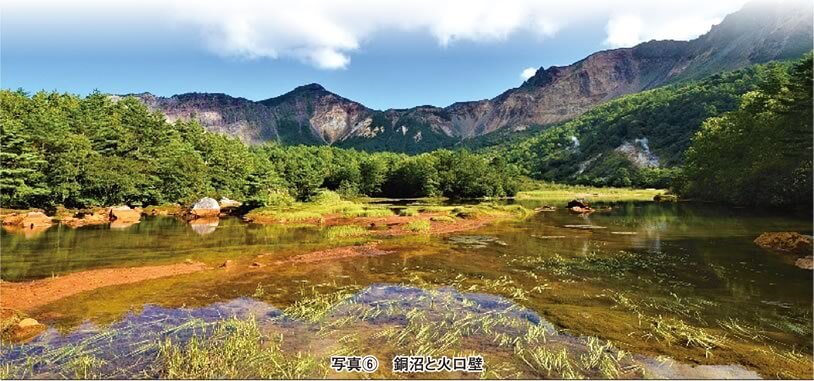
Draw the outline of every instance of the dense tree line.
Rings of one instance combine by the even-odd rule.
[[[736,71],[717,74],[699,81],[676,84],[622,97],[603,104],[568,122],[546,128],[528,138],[480,150],[496,157],[501,157],[523,169],[530,177],[552,181],[600,186],[668,187],[679,172],[676,168],[682,166],[693,136],[701,127],[705,120],[736,109],[743,94],[758,89],[761,84],[773,81],[773,73],[789,70],[791,63],[772,63],[765,65],[758,65]],[[659,167],[636,166],[618,148],[627,143],[643,150],[644,146],[636,140],[646,142],[648,150],[658,159]]]
[[[684,195],[731,203],[766,205],[798,205],[810,211],[812,204],[812,143],[814,128],[812,124],[812,85],[812,54],[808,55],[792,67],[771,66],[757,89],[743,95],[738,109],[705,121],[702,128],[694,137],[689,150],[683,176],[676,188]]]
[[[321,188],[328,188],[349,196],[358,195],[400,197],[446,196],[451,197],[489,197],[513,195],[517,190],[517,168],[502,161],[464,151],[442,150],[416,156],[391,153],[370,153],[330,147],[286,146],[271,144],[250,147],[233,138],[206,132],[196,121],[167,123],[161,114],[151,112],[137,99],[111,97],[97,92],[83,98],[75,95],[43,92],[29,95],[22,91],[1,90],[0,95],[0,204],[4,207],[51,207],[57,205],[72,207],[104,206],[118,204],[140,205],[189,202],[203,196],[226,197],[266,205],[295,199],[307,200]]]

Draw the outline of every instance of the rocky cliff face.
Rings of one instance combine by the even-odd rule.
[[[373,150],[389,150],[417,152],[436,148],[505,128],[520,130],[532,125],[547,125],[571,119],[607,100],[677,81],[696,79],[715,73],[773,60],[796,58],[812,49],[812,13],[807,2],[780,7],[764,4],[752,4],[726,18],[706,34],[692,41],[650,41],[634,47],[597,52],[574,64],[562,67],[540,68],[536,74],[520,86],[488,100],[456,103],[444,108],[424,106],[407,109],[376,111],[332,93],[317,84],[301,86],[284,95],[258,102],[216,94],[186,94],[165,98],[145,94],[137,95],[151,108],[163,111],[170,120],[195,118],[211,131],[237,136],[249,144],[273,140],[288,144],[331,144]]]

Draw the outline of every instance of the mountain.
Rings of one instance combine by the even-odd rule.
[[[374,110],[330,92],[317,84],[301,86],[284,95],[257,102],[225,95],[192,93],[163,98],[147,94],[136,94],[151,108],[164,112],[169,120],[196,118],[210,131],[232,135],[252,144],[272,140],[287,144],[327,144],[375,151],[386,150],[414,153],[456,144],[462,140],[493,133],[499,130],[520,131],[570,120],[611,99],[681,81],[700,79],[711,74],[742,68],[754,64],[800,57],[812,48],[812,14],[809,3],[800,2],[779,6],[766,3],[751,3],[727,17],[707,33],[692,41],[649,41],[633,47],[600,51],[568,66],[543,68],[517,88],[510,89],[492,99],[455,103],[447,107],[423,106],[406,109]]]

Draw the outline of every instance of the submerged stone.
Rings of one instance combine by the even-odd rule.
[[[796,266],[802,269],[809,270],[814,270],[814,256],[810,255],[809,256],[803,257],[796,260],[795,263]]]
[[[500,240],[496,237],[491,236],[469,235],[463,235],[459,236],[454,236],[447,238],[448,241],[459,247],[473,249],[485,248],[490,244],[494,244],[502,246],[508,246],[508,244]]]
[[[754,241],[757,245],[765,249],[802,255],[812,254],[812,238],[796,232],[766,232],[757,237]]]
[[[606,227],[604,226],[592,225],[578,224],[576,225],[562,225],[566,228],[584,230],[591,230],[606,229]]]

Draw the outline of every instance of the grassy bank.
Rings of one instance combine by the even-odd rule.
[[[348,200],[331,191],[323,191],[310,202],[298,202],[281,206],[253,209],[244,216],[247,221],[264,224],[293,224],[326,225],[331,226],[329,233],[333,238],[364,235],[366,227],[374,228],[381,233],[383,228],[389,232],[411,233],[433,232],[455,230],[456,225],[471,225],[475,222],[485,223],[501,219],[523,218],[533,214],[530,210],[519,205],[508,205],[492,202],[483,202],[475,204],[457,205],[437,205],[438,200],[433,199],[431,204],[422,204],[427,200],[417,200],[416,203],[405,207],[382,203],[373,204],[367,199]]]
[[[664,195],[668,191],[661,189],[642,189],[628,188],[596,187],[539,182],[531,186],[530,189],[519,192],[514,198],[518,200],[535,200],[557,202],[567,201],[573,199],[585,199],[592,202],[618,202],[641,201],[652,201],[656,195]]]

